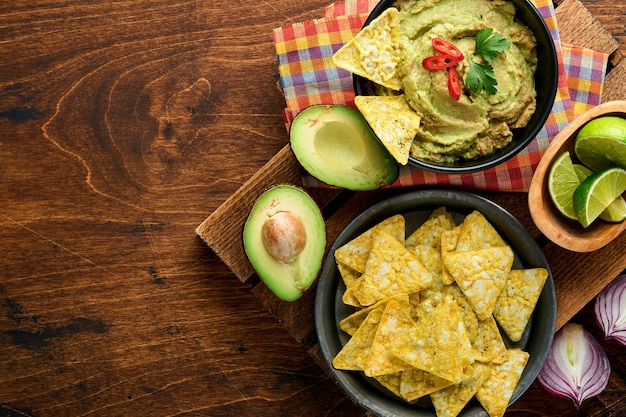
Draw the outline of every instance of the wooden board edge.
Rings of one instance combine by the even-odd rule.
[[[259,195],[273,185],[286,183],[299,185],[302,181],[302,170],[289,145],[286,145],[258,171],[196,228],[196,233],[220,258],[243,283],[255,272],[244,251],[242,239],[243,228],[248,215]],[[269,171],[273,175],[266,175]]]

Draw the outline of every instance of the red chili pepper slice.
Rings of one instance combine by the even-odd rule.
[[[453,66],[448,69],[448,88],[450,96],[456,101],[458,101],[460,97],[461,92],[461,88],[459,79],[457,71]]]
[[[452,43],[439,38],[433,38],[431,42],[434,49],[442,54],[448,55],[452,57],[458,61],[464,58],[462,52]]]
[[[433,71],[442,69],[449,68],[455,65],[459,61],[448,55],[435,55],[433,56],[429,56],[423,59],[422,66],[428,70]]]

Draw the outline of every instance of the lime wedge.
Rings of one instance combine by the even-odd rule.
[[[623,141],[626,141],[626,119],[616,116],[602,116],[589,121],[582,127],[577,136],[579,138],[590,136],[602,136]]]
[[[609,205],[626,191],[626,169],[618,167],[608,167],[592,174],[585,179],[575,190],[573,194],[573,206],[579,221],[584,227],[588,227]]]
[[[626,200],[621,196],[620,196],[612,202],[600,215],[599,218],[605,221],[610,222],[614,222],[618,223],[626,220]]]
[[[618,196],[599,216],[599,218],[608,222],[620,222],[626,219],[626,200],[622,196]],[[574,164],[574,169],[580,182],[582,182],[594,172],[582,164]]]
[[[582,182],[590,175],[595,172],[583,165],[579,164],[574,164],[574,169],[577,175],[580,182]]]
[[[548,176],[548,186],[549,194],[554,204],[560,213],[569,218],[574,220],[578,220],[573,204],[573,193],[580,184],[580,181],[576,172],[569,152],[565,151],[556,158],[551,166]]]
[[[626,141],[622,141],[617,139],[603,136],[584,136],[576,139],[574,151],[579,160],[585,165],[595,171],[598,171],[611,165],[616,165],[626,169]]]

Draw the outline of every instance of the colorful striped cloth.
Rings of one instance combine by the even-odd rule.
[[[487,190],[510,191],[526,191],[540,159],[550,140],[566,125],[578,115],[601,102],[601,96],[608,59],[608,55],[580,47],[562,44],[552,0],[532,0],[545,20],[554,40],[559,62],[559,83],[553,109],[544,127],[528,147],[508,161],[493,168],[476,173],[457,175],[438,174],[409,166],[401,166],[399,179],[389,187],[423,185],[448,185]],[[354,93],[351,74],[332,63],[332,55],[361,29],[369,13],[379,0],[342,0],[334,3],[325,8],[323,17],[274,29],[273,34],[278,60],[279,73],[286,104],[284,115],[287,130],[296,114],[305,108],[317,104],[342,104],[354,107]],[[307,186],[328,186],[306,174],[304,180]]]

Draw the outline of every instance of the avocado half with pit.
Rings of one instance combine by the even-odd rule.
[[[290,130],[290,140],[292,149],[299,162],[308,173],[327,184],[351,190],[369,190],[393,183],[398,177],[399,171],[397,162],[380,142],[373,132],[360,112],[346,106],[316,105],[305,109],[294,118]]]
[[[326,237],[325,222],[317,205],[305,191],[298,187],[290,185],[277,185],[264,192],[256,201],[244,226],[243,237],[244,249],[252,265],[260,278],[275,295],[286,301],[295,301],[309,288],[316,278],[321,267],[326,245]]]

